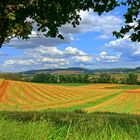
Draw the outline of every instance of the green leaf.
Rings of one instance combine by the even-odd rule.
[[[15,14],[14,13],[10,13],[9,12],[8,17],[10,20],[15,20],[16,18],[15,19]]]

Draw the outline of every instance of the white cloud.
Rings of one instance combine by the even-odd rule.
[[[72,57],[75,62],[91,62],[93,58],[90,56],[74,56]]]
[[[116,52],[122,53],[121,54],[121,59],[135,61],[140,60],[140,41],[139,43],[137,42],[132,42],[127,34],[123,39],[119,39],[112,41],[110,41],[107,45],[106,43],[105,47],[113,50]]]
[[[65,39],[53,38],[47,38],[43,36],[39,37],[38,38],[35,34],[28,40],[24,40],[16,38],[12,39],[9,44],[12,46],[13,46],[19,49],[26,49],[39,47],[40,45],[47,46],[58,46],[62,44],[68,44],[72,42],[73,40],[73,38],[71,34],[64,35]]]
[[[36,63],[34,61],[30,59],[30,60],[16,59],[8,59],[10,60],[6,60],[3,65],[4,66],[8,67],[6,66],[10,65],[8,66],[13,65],[22,65],[26,66],[31,65]]]
[[[101,68],[122,67],[133,67],[138,66],[139,63],[140,65],[140,43],[132,43],[128,37],[126,35],[124,39],[119,39],[112,41],[105,45],[104,51],[102,51],[98,54],[90,54],[74,47],[69,46],[62,50],[55,46],[47,46],[47,47],[42,45],[39,47],[32,49],[31,48],[23,51],[23,52],[22,56],[20,56],[13,58],[8,59],[3,62],[0,66],[1,70],[6,71],[8,70],[13,71],[21,71],[33,69],[42,69],[55,68],[62,67],[60,68],[69,67],[78,67],[82,66],[88,68]],[[110,51],[112,50],[113,52]]]
[[[108,35],[104,34],[103,35],[99,35],[97,39],[108,39],[110,37]]]
[[[111,55],[109,55],[106,51],[105,53],[104,51],[100,53],[96,58],[97,61],[106,62],[118,62],[120,59],[120,55],[119,54],[115,56]]]
[[[64,52],[66,55],[86,55],[86,53],[82,51],[77,49],[78,48],[68,47],[67,47]]]
[[[20,71],[28,69],[37,69],[50,68],[63,67],[80,66],[89,67],[87,66],[96,67],[100,68],[105,66],[115,67],[114,63],[120,66],[125,66],[126,62],[128,67],[134,65],[139,63],[140,59],[140,43],[132,43],[127,34],[123,39],[118,39],[108,42],[105,46],[104,50],[98,54],[91,55],[85,52],[69,45],[78,37],[73,35],[91,32],[95,32],[98,39],[107,39],[111,37],[114,30],[119,30],[123,23],[122,19],[118,16],[112,15],[105,15],[99,16],[95,14],[94,15],[91,11],[87,12],[80,11],[82,19],[80,25],[74,28],[69,24],[64,25],[60,28],[60,32],[64,35],[65,39],[63,40],[56,38],[45,38],[42,33],[35,31],[36,27],[34,27],[34,31],[32,31],[32,35],[30,35],[31,39],[29,41],[25,41],[15,38],[9,43],[17,48],[26,50],[20,50],[23,52],[22,56],[18,56],[14,58],[8,59],[0,65],[1,68],[7,70],[7,69],[15,71],[16,70]],[[57,47],[63,44],[69,46],[62,50]],[[0,52],[1,57],[6,55]],[[133,22],[131,25],[135,25]],[[39,39],[37,37],[39,33]],[[134,63],[135,60],[135,64]]]
[[[80,64],[82,64],[87,63],[92,61],[92,57],[85,52],[73,47],[68,47],[63,50],[61,50],[56,47],[52,47],[40,46],[40,47],[33,49],[29,49],[25,51],[23,55],[17,58],[13,58],[5,60],[6,61],[2,64],[1,65],[2,69],[5,70],[9,69],[13,71],[21,71],[29,69],[39,69],[48,68],[63,67],[80,66]]]
[[[104,39],[108,38],[112,36],[112,32],[115,30],[119,30],[122,23],[123,22],[119,17],[111,15],[105,15],[99,16],[95,14],[90,10],[89,12],[87,11],[82,11],[80,12],[81,18],[82,19],[80,25],[75,28],[72,28],[72,25],[68,24],[65,25],[60,28],[60,31],[65,34],[75,34],[87,32],[96,32],[100,33],[99,38]]]
[[[36,48],[35,47],[35,52],[40,53],[38,54],[43,54],[48,55],[46,54],[54,56],[59,56],[63,55],[63,51],[60,50],[56,47],[45,47],[41,45],[40,47]],[[32,54],[32,49],[31,52]],[[28,52],[29,52],[29,51],[28,50]]]
[[[32,35],[30,35],[31,39],[27,41],[16,38],[15,38],[10,41],[10,45],[14,46],[17,48],[21,49],[25,49],[39,47],[40,45],[47,46],[58,46],[62,44],[70,44],[74,39],[73,35],[87,32],[96,32],[100,34],[98,37],[100,39],[106,39],[112,37],[112,32],[115,30],[119,30],[121,25],[123,21],[118,17],[113,15],[105,15],[99,16],[96,14],[94,14],[91,10],[89,11],[81,11],[80,14],[82,19],[80,25],[75,28],[71,27],[73,26],[69,24],[63,25],[63,26],[59,28],[60,32],[64,37],[66,39],[62,40],[58,38],[47,38],[43,36],[43,33],[39,32],[37,32],[37,28],[35,22],[33,28]]]

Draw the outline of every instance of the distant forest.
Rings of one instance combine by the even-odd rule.
[[[140,84],[140,80],[137,73],[131,73],[133,72],[126,74],[112,74],[108,73],[90,74],[69,74],[65,75],[51,74],[39,73],[31,75],[24,75],[20,73],[2,73],[0,74],[0,78],[11,80],[22,81],[27,82],[44,83],[107,83],[124,84]]]
[[[110,74],[106,73],[102,73],[97,76],[99,77],[95,77],[95,74],[94,77],[92,75],[86,74],[70,75],[55,75],[47,74],[41,73],[43,74],[36,74],[31,81],[31,82],[42,83],[114,83],[131,84],[140,84],[140,81],[138,81],[138,77],[137,74],[131,73],[130,73],[125,77],[121,79],[118,80],[118,78]]]

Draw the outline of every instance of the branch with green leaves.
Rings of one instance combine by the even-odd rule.
[[[33,24],[37,22],[37,31],[45,33],[44,34],[44,36],[49,37],[57,37],[63,39],[65,38],[59,32],[59,27],[66,24],[67,23],[72,24],[74,28],[75,27],[79,25],[81,20],[79,13],[81,10],[85,11],[91,9],[100,15],[105,12],[107,12],[111,11],[117,7],[121,5],[128,6],[127,11],[124,15],[126,25],[118,32],[114,32],[113,34],[117,37],[124,37],[125,34],[129,33],[132,41],[140,41],[140,24],[139,13],[140,13],[139,9],[140,1],[138,0],[127,0],[124,2],[119,2],[116,0],[23,0],[5,0],[1,2],[0,3],[0,47],[6,42],[10,40],[11,38],[16,37],[23,39],[29,39],[32,31],[33,29]],[[27,21],[28,18],[32,19],[32,21]],[[135,23],[135,25],[130,25],[130,23]]]

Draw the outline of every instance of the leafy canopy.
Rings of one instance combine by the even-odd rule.
[[[116,7],[122,5],[128,6],[127,11],[124,15],[126,25],[119,31],[121,32],[116,32],[112,33],[118,38],[119,37],[123,37],[126,33],[130,32],[131,36],[130,37],[132,41],[140,41],[140,21],[139,17],[140,9],[140,0],[128,0],[121,2],[116,1],[118,0],[1,0],[0,5],[0,46],[1,48],[2,44],[8,41],[12,38],[17,37],[24,39],[29,39],[29,35],[30,35],[33,28],[33,22],[37,23],[37,30],[41,32],[44,32],[45,37],[57,37],[63,39],[63,37],[59,32],[58,28],[67,23],[68,23],[72,24],[74,28],[75,27],[80,24],[80,20],[81,20],[79,13],[80,10],[84,10],[83,11],[91,9],[95,12],[96,12],[100,15],[104,12],[108,12],[112,10]],[[132,26],[131,27],[130,23],[135,22],[136,24]]]

